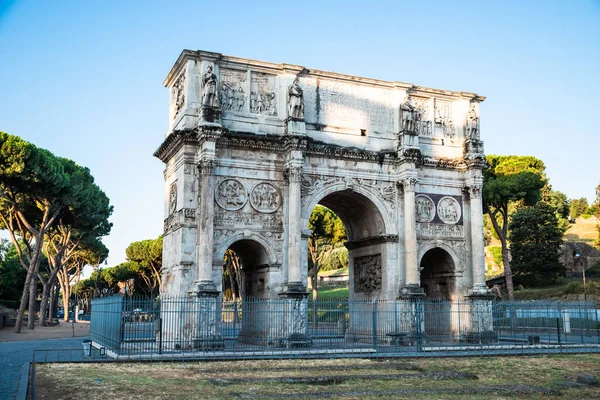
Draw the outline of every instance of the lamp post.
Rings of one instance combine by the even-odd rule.
[[[585,266],[582,266],[583,287],[584,293],[584,301],[587,301],[586,279],[586,275]],[[578,265],[582,265],[580,263],[580,254],[579,249],[577,244],[575,244],[574,257]]]

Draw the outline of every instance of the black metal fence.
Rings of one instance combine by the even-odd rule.
[[[574,350],[595,351],[600,349],[600,334],[599,313],[594,303],[566,302],[467,300],[369,300],[325,299],[314,302],[304,299],[244,299],[236,302],[224,301],[220,298],[178,298],[148,299],[115,296],[93,300],[90,337],[96,346],[115,358],[242,357],[264,357],[306,355],[321,356],[350,355],[406,355],[439,352],[553,352]]]

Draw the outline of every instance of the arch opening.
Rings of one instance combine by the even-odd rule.
[[[383,217],[375,204],[365,196],[349,189],[346,189],[326,195],[317,203],[332,210],[342,221],[346,230],[347,237],[349,241],[353,241],[383,234],[385,233],[385,223]]]
[[[382,287],[383,263],[385,259],[385,243],[368,240],[379,238],[386,234],[386,224],[384,218],[376,203],[365,195],[353,189],[343,189],[327,194],[321,198],[313,209],[311,217],[308,222],[308,227],[312,233],[307,237],[308,258],[307,262],[308,282],[313,291],[312,299],[317,299],[316,287],[320,287],[325,297],[347,298],[366,297],[377,297],[381,295]],[[329,242],[326,246],[320,246],[321,256],[324,249],[327,253],[326,261],[330,270],[337,261],[341,271],[330,275],[322,273],[317,278],[313,266],[316,258],[322,261],[324,257],[316,257],[314,252],[317,228],[314,224],[316,213],[322,212],[323,209],[341,222],[346,236],[339,242],[339,234],[335,236],[338,241]]]
[[[426,295],[426,300],[424,303],[424,330],[431,337],[440,339],[449,334],[453,331],[452,308],[451,302],[455,297],[455,264],[451,255],[444,249],[437,247],[427,251],[423,256],[420,263],[421,269],[421,273],[420,277],[421,285]]]
[[[420,275],[421,285],[428,299],[450,300],[454,298],[455,290],[455,266],[451,255],[443,249],[437,247],[427,251],[423,256],[421,260],[421,273]]]
[[[253,297],[258,298],[267,298],[269,294],[269,269],[271,261],[269,253],[262,244],[250,239],[242,239],[231,244],[224,254],[223,265],[222,283],[224,299],[233,300],[240,298]]]

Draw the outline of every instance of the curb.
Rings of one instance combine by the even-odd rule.
[[[20,381],[19,386],[16,397],[16,400],[27,400],[27,395],[31,362],[25,362],[22,368]]]

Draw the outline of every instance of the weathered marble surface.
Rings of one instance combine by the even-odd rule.
[[[194,296],[221,291],[222,256],[229,246],[241,255],[249,297],[276,298],[281,295],[303,296],[307,279],[308,220],[315,205],[322,204],[334,210],[343,219],[348,235],[351,298],[357,299],[378,298],[404,298],[424,295],[421,285],[421,260],[428,251],[442,248],[452,266],[452,287],[447,291],[452,299],[473,294],[485,294],[481,189],[485,159],[480,134],[480,104],[485,98],[474,93],[449,91],[310,69],[296,65],[271,63],[201,51],[183,51],[163,84],[171,90],[170,125],[165,140],[154,154],[165,163],[165,227],[163,263],[165,294]],[[294,334],[287,328],[281,335]]]

